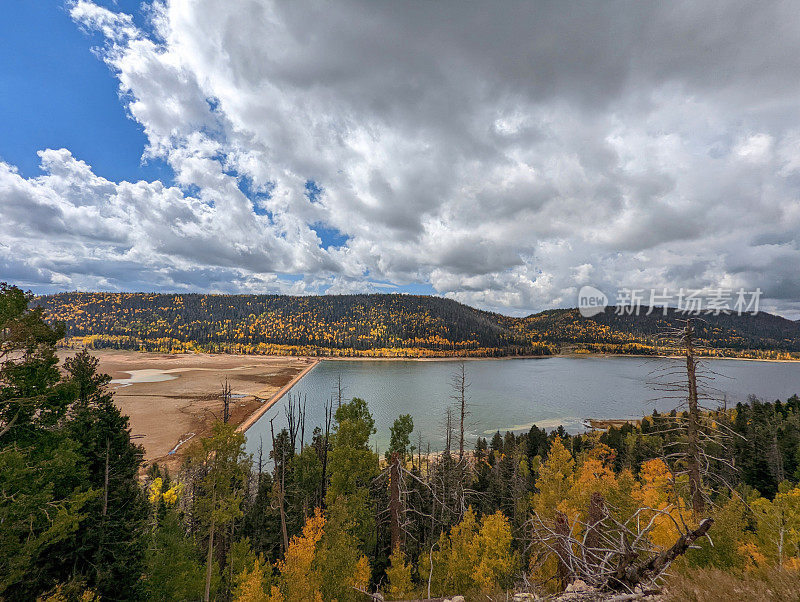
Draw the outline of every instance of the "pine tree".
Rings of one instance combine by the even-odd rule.
[[[142,448],[133,444],[130,438],[128,417],[121,414],[107,388],[110,377],[96,373],[98,361],[85,350],[63,362],[69,384],[75,392],[76,400],[65,428],[66,434],[79,445],[82,463],[85,467],[89,485],[102,494],[89,506],[87,516],[75,542],[76,566],[80,572],[90,576],[89,582],[104,599],[126,599],[132,596],[143,569],[145,542],[144,538],[149,509],[137,477],[143,454]]]
[[[189,454],[189,466],[198,472],[195,484],[194,508],[197,517],[207,530],[205,601],[209,600],[214,564],[214,547],[218,536],[230,522],[242,515],[241,505],[244,494],[244,488],[249,470],[249,459],[244,452],[244,434],[236,431],[233,425],[217,422],[212,429],[212,437],[202,440],[191,448]]]

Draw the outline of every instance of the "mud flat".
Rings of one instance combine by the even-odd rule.
[[[177,468],[183,453],[193,438],[209,435],[214,419],[222,417],[221,389],[226,377],[232,390],[231,422],[245,428],[249,417],[281,397],[282,392],[315,364],[316,360],[309,358],[238,355],[183,354],[175,355],[109,350],[93,350],[92,354],[99,358],[99,371],[109,374],[116,404],[130,419],[131,432],[136,442],[144,446],[146,462],[160,461],[172,468]],[[75,353],[69,349],[58,353],[62,359]]]

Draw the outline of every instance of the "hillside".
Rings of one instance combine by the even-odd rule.
[[[502,324],[498,316],[439,297],[402,295],[347,295],[313,296],[245,295],[65,293],[36,299],[52,319],[65,322],[70,339],[80,338],[96,346],[168,351],[199,350],[219,352],[361,355],[495,355],[548,353],[548,347],[521,337]]]
[[[665,317],[658,310],[651,315],[619,316],[611,308],[592,318],[582,318],[575,309],[550,310],[520,318],[485,312],[442,297],[405,295],[352,295],[306,296],[109,293],[64,293],[36,298],[35,304],[43,306],[50,319],[65,322],[68,337],[66,344],[88,344],[92,346],[167,352],[194,351],[356,356],[442,356],[455,355],[486,356],[547,354],[561,351],[650,354],[672,350],[662,337],[668,329],[681,326],[682,315],[671,310]],[[696,322],[700,344],[711,355],[775,358],[786,358],[800,352],[800,323],[763,313],[756,316],[704,315]]]
[[[647,316],[645,307],[639,315],[617,315],[614,308],[607,308],[604,312],[590,318],[582,318],[577,309],[564,309],[548,310],[519,319],[505,318],[503,324],[524,339],[533,339],[597,352],[620,353],[640,353],[669,352],[673,349],[666,335],[670,331],[682,327],[687,316],[670,308],[664,316],[660,307]],[[754,315],[712,314],[698,316],[694,323],[699,346],[706,355],[713,355],[776,358],[800,351],[800,323],[766,313]]]

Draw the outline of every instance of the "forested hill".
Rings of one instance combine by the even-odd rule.
[[[647,316],[648,307],[643,307],[638,315],[619,315],[612,306],[604,312],[590,318],[581,317],[577,309],[562,309],[548,310],[522,318],[502,318],[502,323],[523,338],[558,344],[577,351],[583,350],[613,353],[667,353],[673,350],[667,334],[684,326],[687,316],[670,308],[664,316],[662,308],[656,308]],[[752,357],[759,358],[789,358],[800,352],[800,322],[767,313],[758,313],[757,315],[707,314],[696,316],[693,323],[701,352],[707,355]]]
[[[652,354],[671,351],[663,336],[670,327],[680,326],[684,315],[671,311],[664,317],[658,309],[650,315],[628,316],[616,315],[612,307],[592,318],[582,318],[575,309],[549,310],[519,319],[479,310],[442,297],[386,294],[309,296],[110,293],[64,293],[36,298],[35,304],[43,306],[50,319],[65,322],[68,344],[168,352],[192,351],[326,355],[421,356],[471,355],[484,356],[547,354],[561,351]],[[757,315],[703,315],[696,323],[701,346],[711,355],[775,358],[800,357],[800,323],[765,313]]]
[[[65,322],[69,338],[79,337],[95,346],[168,351],[197,349],[214,352],[325,354],[344,355],[491,355],[548,353],[549,347],[538,343],[529,344],[530,339],[513,332],[500,322],[500,317],[441,297],[402,295],[339,295],[317,296],[156,294],[65,293],[37,298],[36,302],[44,306],[49,318]]]

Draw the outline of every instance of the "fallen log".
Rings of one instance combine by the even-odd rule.
[[[677,558],[686,552],[694,542],[706,534],[715,521],[711,518],[703,519],[697,528],[681,534],[673,546],[659,553],[654,555],[642,562],[636,562],[626,555],[622,555],[622,560],[616,572],[607,580],[606,588],[618,591],[623,590],[630,591],[640,584],[653,581]]]

